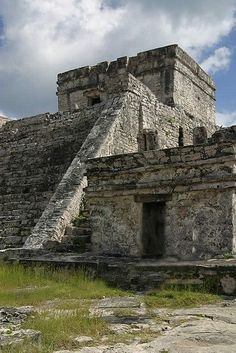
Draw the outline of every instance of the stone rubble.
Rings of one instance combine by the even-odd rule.
[[[25,340],[29,341],[38,342],[40,338],[40,332],[35,330],[27,329],[21,329],[21,325],[27,318],[32,313],[33,307],[29,306],[24,307],[14,308],[0,308],[0,347],[7,345],[13,345],[21,343]]]
[[[147,343],[140,343],[138,337],[138,331],[133,343],[129,344],[120,343],[112,345],[104,345],[96,347],[85,347],[78,350],[74,350],[73,353],[234,353],[236,349],[236,299],[215,305],[207,305],[199,308],[170,310],[172,309],[158,309],[154,310],[155,314],[167,322],[169,327],[165,330],[159,331],[156,338]],[[72,351],[58,351],[53,353],[72,353]],[[111,306],[106,308],[110,310]],[[115,304],[112,305],[114,310]]]
[[[224,300],[218,304],[208,305],[204,305],[200,307],[177,309],[154,309],[146,308],[142,301],[142,297],[138,295],[134,297],[105,298],[100,300],[94,300],[90,309],[90,316],[97,316],[108,322],[111,330],[116,334],[117,338],[121,335],[127,334],[131,335],[129,340],[124,343],[110,344],[106,344],[108,337],[104,335],[101,339],[102,345],[95,345],[93,342],[93,337],[85,336],[81,336],[73,337],[72,340],[78,345],[83,347],[79,349],[71,351],[67,350],[53,352],[56,353],[190,353],[234,353],[236,348],[236,299]],[[35,342],[40,342],[40,332],[29,329],[25,330],[21,328],[21,324],[25,321],[28,316],[33,313],[33,307],[21,307],[17,308],[0,308],[0,347],[9,344],[13,346],[25,340]],[[142,336],[145,332],[150,334],[144,343]]]

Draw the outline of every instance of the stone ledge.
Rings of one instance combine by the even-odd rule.
[[[53,267],[63,267],[75,269],[88,270],[95,276],[103,279],[112,285],[131,290],[138,291],[147,290],[168,284],[183,287],[190,286],[198,289],[208,288],[218,293],[232,296],[236,296],[236,258],[228,259],[214,259],[202,261],[179,261],[173,258],[161,259],[163,260],[125,257],[97,256],[91,253],[78,254],[74,253],[54,253],[43,250],[32,251],[24,249],[9,249],[4,251],[0,251],[0,258],[8,262],[15,262],[27,265],[43,265]]]

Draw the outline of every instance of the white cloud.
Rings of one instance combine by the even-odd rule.
[[[229,48],[225,47],[222,47],[215,50],[212,55],[211,55],[201,63],[201,67],[206,71],[209,73],[214,73],[218,71],[223,69],[227,69],[229,66],[232,54],[232,52]]]
[[[223,0],[216,2],[212,0],[147,0],[33,0],[1,0],[0,17],[2,14],[5,25],[4,44],[0,49],[0,79],[2,88],[0,98],[0,108],[8,115],[23,115],[56,110],[55,83],[57,73],[81,66],[92,64],[101,61],[114,59],[119,56],[136,54],[136,52],[174,43],[177,43],[196,58],[200,58],[203,50],[214,46],[225,36],[229,34],[235,24],[235,0]]]
[[[0,109],[0,117],[6,117],[6,116]]]
[[[216,44],[224,36],[229,34],[235,24],[234,10],[236,5],[235,0],[222,0],[217,3],[213,0],[187,0],[150,0],[146,1],[140,0],[123,1],[127,4],[127,13],[133,14],[124,20],[124,28],[127,28],[126,35],[130,39],[135,40],[138,49],[140,42],[146,45],[147,49],[154,46],[156,41],[161,45],[165,45],[170,42],[179,44],[197,58],[201,56],[201,51]]]
[[[236,125],[236,111],[232,112],[228,112],[220,113],[216,113],[216,120],[218,125],[221,126],[225,126]]]

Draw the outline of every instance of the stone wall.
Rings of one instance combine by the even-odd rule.
[[[183,108],[179,107],[171,107],[160,102],[148,87],[143,84],[132,75],[118,75],[119,82],[123,81],[123,90],[127,84],[128,100],[128,106],[127,104],[129,119],[134,125],[136,121],[136,129],[133,125],[131,129],[135,129],[136,139],[138,132],[138,126],[137,126],[140,103],[141,103],[143,116],[139,122],[139,129],[149,129],[156,130],[158,134],[160,148],[177,147],[179,144],[179,129],[182,128],[183,134],[184,145],[188,145],[192,144],[193,138],[193,129],[198,126],[205,126],[208,136],[211,136],[215,131],[216,127],[214,122],[206,121],[204,117],[199,118],[195,117],[194,119],[185,112]]]
[[[100,254],[107,254],[140,256],[144,255],[143,224],[143,208],[145,203],[165,204],[165,244],[163,256],[173,256],[180,259],[194,259],[207,258],[229,252],[236,252],[235,243],[235,195],[236,181],[235,177],[236,127],[230,128],[234,135],[234,140],[223,140],[222,135],[227,136],[228,130],[221,134],[221,142],[196,146],[192,146],[116,156],[89,161],[87,169],[88,183],[87,193],[91,214],[93,252]],[[212,140],[219,140],[219,133],[216,133]]]
[[[178,146],[180,127],[182,131],[184,144],[191,144],[193,127],[205,125],[209,135],[216,129],[212,115],[207,121],[205,114],[192,116],[187,105],[178,106],[178,96],[174,105],[175,84],[174,71],[178,60],[192,72],[191,87],[202,85],[203,99],[207,89],[214,91],[213,83],[196,63],[195,67],[188,56],[175,45],[139,54],[131,59],[121,58],[109,64],[104,63],[92,68],[83,68],[59,75],[58,80],[59,109],[71,111],[66,113],[46,114],[10,122],[0,129],[0,162],[2,166],[2,173],[0,179],[0,235],[1,239],[0,247],[21,246],[27,237],[26,247],[41,247],[50,239],[61,241],[66,226],[79,212],[81,196],[86,185],[84,174],[86,170],[86,159],[97,157],[138,151],[137,137],[146,129],[157,131],[158,143],[161,148]],[[99,93],[101,100],[100,104],[88,105],[88,100],[94,98]],[[205,104],[211,109],[213,101]],[[173,106],[166,105],[162,102],[166,102]]]
[[[181,48],[177,47],[176,52],[176,57],[173,82],[174,82],[173,97],[174,104],[183,108],[194,120],[195,117],[205,120],[205,124],[209,122],[210,124],[215,123],[215,93],[214,84],[211,79],[192,58],[187,55]]]
[[[0,185],[0,247],[13,246],[20,246],[31,232],[49,201],[62,177],[93,126],[103,106],[96,106],[83,111],[78,112],[75,114],[45,114],[38,116],[9,122],[0,129],[0,162],[1,166]]]
[[[86,168],[85,160],[90,156],[94,156],[107,155],[112,152],[112,148],[116,148],[116,143],[123,147],[120,141],[113,136],[113,140],[110,139],[109,133],[119,116],[120,110],[123,104],[124,98],[122,95],[119,97],[113,97],[107,101],[102,110],[96,123],[91,130],[86,139],[73,160],[58,186],[54,194],[44,211],[32,233],[23,246],[28,249],[35,248],[42,248],[47,246],[47,242],[52,240],[61,241],[66,227],[70,223],[73,218],[79,214],[81,200],[83,193],[83,189],[86,185],[86,179],[84,176]]]
[[[99,117],[67,171],[57,188],[54,194],[30,236],[25,243],[25,247],[29,248],[46,246],[47,240],[52,240],[61,241],[66,226],[79,212],[81,196],[86,183],[84,176],[86,168],[86,160],[89,158],[134,152],[138,151],[137,137],[141,129],[146,128],[158,130],[160,141],[160,146],[165,147],[178,146],[179,123],[182,125],[185,133],[186,142],[190,142],[192,137],[189,131],[196,125],[201,125],[202,121],[195,119],[194,122],[189,118],[181,108],[171,108],[160,103],[150,89],[132,76],[133,75],[125,73],[109,77],[109,94],[106,101],[96,106],[102,106]],[[208,132],[214,130],[214,126],[208,124]],[[140,118],[140,105],[142,108],[142,115]]]
[[[111,92],[109,97],[103,105],[98,119],[84,142],[61,181],[33,231],[31,235],[27,240],[25,244],[25,248],[41,248],[46,246],[48,240],[52,240],[61,241],[64,234],[65,228],[75,216],[79,215],[81,197],[83,193],[83,189],[86,185],[86,179],[84,176],[86,169],[86,161],[88,158],[133,152],[138,151],[137,137],[139,126],[139,107],[142,100],[142,96],[131,92],[131,76],[126,73],[115,78],[120,83],[120,87],[116,93]],[[151,114],[147,108],[146,114]]]
[[[233,250],[235,254],[236,252],[236,191],[234,190],[232,197],[232,209],[234,210],[232,219],[233,229]]]
[[[111,62],[103,62],[91,67],[88,66],[69,71],[58,75],[58,102],[60,111],[73,111],[78,106],[88,106],[91,97],[99,96],[102,101],[106,101],[108,92],[110,88],[110,77],[129,72],[151,90],[160,102],[172,106],[179,106],[193,118],[203,119],[214,125],[215,113],[215,104],[214,100],[215,86],[211,78],[201,69],[199,65],[180,48],[176,45],[172,45],[165,47],[151,50],[139,53],[133,57],[123,57]]]

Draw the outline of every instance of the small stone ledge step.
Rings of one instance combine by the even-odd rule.
[[[90,243],[91,239],[90,235],[82,235],[78,237],[73,240],[73,244],[76,245],[86,245],[84,244]]]
[[[75,237],[79,237],[85,235],[91,235],[91,228],[89,227],[83,227],[67,226],[66,230],[65,231],[65,236]]]
[[[87,209],[83,209],[85,210],[81,210],[81,214],[85,217],[89,217],[90,215],[90,211]]]
[[[76,237],[66,236],[64,237],[61,242],[59,242],[55,240],[49,240],[44,244],[44,248],[46,251],[65,252],[73,252],[81,254],[85,252],[90,251],[91,247],[91,239],[90,235],[81,235]]]
[[[82,210],[79,216],[74,220],[74,224],[68,225],[65,230],[64,236],[60,242],[54,241],[48,241],[45,245],[45,249],[57,252],[70,252],[68,253],[74,252],[78,254],[82,254],[90,251],[92,247],[91,242],[91,231],[89,219],[89,210]]]
[[[82,227],[82,228],[86,227],[84,228],[90,228],[90,222],[86,219],[84,220],[82,220],[79,225],[75,226],[78,228]]]

